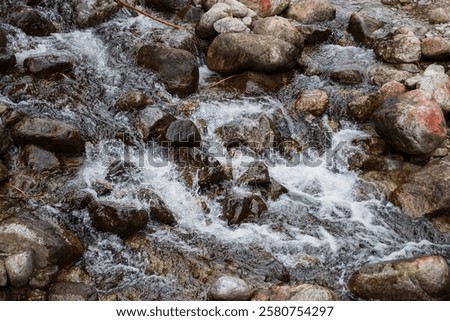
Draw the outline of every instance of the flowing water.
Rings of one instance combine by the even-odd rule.
[[[191,188],[184,184],[177,168],[160,147],[144,143],[132,125],[134,114],[115,112],[113,106],[116,99],[126,91],[143,91],[151,96],[155,106],[172,111],[185,101],[167,93],[156,77],[135,65],[136,48],[141,44],[162,39],[177,44],[190,43],[189,31],[171,31],[145,18],[120,11],[113,19],[94,28],[77,30],[67,22],[65,32],[41,38],[28,37],[18,29],[8,26],[11,49],[17,53],[18,65],[28,56],[55,53],[75,56],[78,65],[73,72],[55,82],[43,80],[37,82],[29,77],[5,77],[0,87],[0,103],[29,114],[42,115],[76,124],[90,140],[81,166],[47,202],[32,205],[66,225],[80,236],[85,246],[85,254],[80,265],[85,267],[101,295],[115,294],[120,299],[128,298],[132,289],[140,299],[181,299],[204,298],[207,282],[201,277],[186,277],[188,265],[199,271],[210,271],[215,267],[238,274],[259,285],[281,279],[289,272],[291,281],[312,282],[330,287],[344,298],[351,298],[346,289],[346,281],[354,270],[367,263],[421,255],[440,254],[450,259],[449,238],[435,231],[428,221],[411,221],[376,191],[369,200],[360,200],[355,193],[359,181],[357,173],[347,170],[347,158],[356,148],[350,141],[368,135],[356,125],[341,119],[353,91],[371,92],[376,89],[367,80],[362,84],[351,88],[334,84],[328,78],[329,73],[339,67],[352,66],[364,71],[378,64],[371,50],[357,47],[342,47],[330,43],[313,49],[311,56],[317,61],[319,68],[313,77],[295,73],[291,83],[274,95],[239,95],[207,89],[208,83],[217,76],[207,69],[200,54],[201,74],[200,93],[189,98],[197,106],[188,117],[202,127],[204,148],[213,148],[217,159],[232,170],[236,178],[256,156],[244,149],[227,153],[216,136],[215,129],[229,122],[252,123],[261,113],[275,119],[282,115],[287,129],[294,139],[314,140],[322,148],[310,148],[297,158],[287,157],[274,150],[264,155],[271,177],[290,190],[277,200],[268,202],[268,210],[257,221],[230,227],[222,218],[221,195],[209,197],[202,194],[195,185]],[[145,187],[157,192],[176,216],[177,225],[169,228],[151,221],[140,240],[126,241],[112,234],[97,232],[91,225],[87,210],[64,210],[64,193],[75,185],[101,199],[142,207],[134,192]],[[330,113],[321,120],[320,134],[316,136],[307,124],[291,117],[286,108],[303,88],[326,90],[330,97]],[[137,168],[129,178],[115,184],[108,195],[97,195],[95,184],[105,180],[109,164],[124,157]],[[329,25],[339,33],[351,12],[360,9],[361,1],[341,1],[337,19]],[[370,12],[380,17],[392,12],[394,25],[404,18],[400,13],[373,5]],[[61,3],[54,21],[64,16],[65,6]],[[116,137],[124,135],[131,144],[127,145]],[[232,186],[235,191],[246,191],[242,186]],[[151,251],[139,246],[139,241],[147,244]],[[334,121],[340,123],[337,130],[331,125]],[[419,26],[412,18],[407,23]],[[55,8],[48,4],[46,11]]]

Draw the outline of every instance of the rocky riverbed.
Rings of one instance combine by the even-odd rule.
[[[163,25],[112,0],[3,0],[0,7],[0,300],[450,300],[450,117],[450,6],[447,0],[144,0],[128,0],[128,4],[176,26]]]

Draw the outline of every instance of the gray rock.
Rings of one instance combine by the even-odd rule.
[[[0,74],[5,74],[12,68],[16,65],[16,58],[12,51],[8,50],[10,49],[2,48],[0,46]]]
[[[203,1],[203,6],[205,10],[210,10],[212,6],[218,3],[224,3],[228,5],[231,9],[232,16],[238,18],[242,18],[246,17],[249,13],[249,8],[241,2],[237,0],[207,0]]]
[[[81,283],[67,282],[60,282],[52,285],[47,294],[47,299],[50,301],[98,301],[98,294],[95,288],[89,285]]]
[[[399,28],[393,33],[375,42],[374,46],[374,50],[377,56],[385,62],[394,63],[411,63],[420,61],[422,55],[421,44],[420,40],[407,28]]]
[[[29,72],[35,76],[42,78],[46,78],[58,73],[61,73],[69,71],[73,69],[75,65],[75,62],[73,58],[65,56],[53,55],[43,56],[29,57],[24,60],[24,66]]]
[[[162,143],[165,145],[167,144],[171,147],[199,147],[201,143],[201,136],[199,131],[196,125],[192,121],[188,120],[174,120],[167,128],[165,134],[165,138]]]
[[[212,301],[245,301],[250,300],[253,290],[251,286],[245,281],[239,278],[231,276],[222,276],[215,280],[212,284],[208,291],[208,299]]]
[[[16,287],[20,287],[26,285],[29,281],[33,273],[34,269],[34,254],[32,250],[30,250],[18,254],[14,254],[7,257],[4,264],[8,275],[9,280],[12,285]]]
[[[4,262],[4,261],[0,259],[0,287],[3,287],[7,285],[8,281],[8,277]]]
[[[290,43],[301,50],[304,46],[304,40],[301,34],[293,24],[287,19],[279,16],[269,17],[257,20],[253,25],[253,33],[263,35],[272,36]]]
[[[250,29],[239,19],[231,17],[225,17],[215,22],[213,26],[215,31],[220,34],[223,33],[244,33],[242,32],[249,33]]]
[[[434,101],[439,104],[444,113],[450,112],[450,78],[445,72],[444,66],[436,65],[430,65],[424,72],[423,77],[417,82],[416,88],[424,91],[428,94],[428,98]]]
[[[296,292],[289,299],[289,301],[336,301],[338,296],[334,292],[329,289],[316,285],[304,284],[297,287]]]
[[[336,70],[331,72],[330,75],[330,79],[331,79],[342,84],[352,85],[353,84],[357,84],[361,83],[364,79],[364,76],[362,72],[356,69],[342,69],[340,70]]]
[[[373,33],[383,27],[385,24],[384,22],[377,20],[363,13],[356,12],[351,15],[349,22],[348,30],[353,36],[355,40],[359,43],[364,44],[362,45],[372,46],[376,38]]]
[[[61,164],[57,157],[53,153],[46,150],[40,148],[34,145],[28,145],[21,151],[20,158],[23,164],[29,168],[34,171],[42,171],[51,170],[59,168]]]
[[[36,271],[33,275],[29,282],[29,286],[32,288],[41,289],[45,289],[55,278],[59,272],[59,269],[57,265],[51,265],[49,266],[44,268]]]
[[[217,3],[212,6],[202,17],[196,27],[196,33],[199,37],[203,38],[207,38],[211,37],[215,35],[214,23],[223,18],[232,16],[232,12],[230,6],[224,3]]]
[[[233,195],[224,199],[223,204],[223,210],[224,216],[228,222],[229,225],[235,224],[239,224],[249,219],[254,219],[259,217],[263,212],[267,210],[267,206],[261,197],[257,195],[250,195]]]
[[[83,28],[92,27],[108,20],[117,12],[120,10],[121,6],[114,1],[104,0],[94,0],[90,1],[80,0],[72,0],[73,14],[75,21],[78,26]]]
[[[431,11],[429,15],[429,19],[430,23],[435,24],[439,24],[446,23],[450,22],[450,10],[443,8],[436,8]]]
[[[326,21],[334,19],[336,15],[336,8],[330,0],[304,0],[299,2],[291,2],[286,12],[286,16],[302,23],[309,23]]]
[[[379,86],[381,86],[391,81],[403,82],[407,79],[413,76],[413,74],[407,71],[399,70],[395,68],[388,66],[381,66],[371,69],[369,72],[369,74],[373,83]]]
[[[142,134],[144,140],[146,141],[150,140],[154,138],[159,141],[163,139],[166,130],[169,125],[176,120],[174,116],[168,113],[163,111],[159,108],[147,107],[140,112],[138,116],[136,121],[135,126]]]
[[[254,185],[258,186],[261,185],[266,185],[270,184],[270,179],[269,172],[267,167],[263,161],[255,161],[248,165],[248,169],[240,176],[237,182],[239,184]]]

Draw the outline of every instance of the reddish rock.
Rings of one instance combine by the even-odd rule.
[[[300,93],[292,108],[292,111],[299,112],[308,112],[312,114],[317,116],[321,116],[326,110],[329,101],[327,93],[324,91],[316,89],[311,90],[306,90]]]
[[[278,15],[284,11],[288,6],[290,2],[289,0],[239,0],[239,2],[243,3],[249,8],[253,10],[261,17],[265,17]]]
[[[374,50],[378,58],[389,63],[412,63],[420,61],[422,55],[421,44],[420,40],[415,36],[413,32],[406,28],[399,28],[393,33],[388,35],[384,38],[377,41],[374,45]]]
[[[425,58],[432,60],[450,60],[450,44],[448,40],[444,38],[440,37],[429,37],[421,40],[421,44],[422,54]]]

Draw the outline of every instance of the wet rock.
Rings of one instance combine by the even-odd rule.
[[[270,179],[269,172],[267,167],[263,161],[256,161],[248,164],[248,169],[241,175],[237,181],[238,184],[243,184],[257,186],[266,185],[270,184]]]
[[[383,61],[391,63],[411,63],[420,61],[422,53],[420,40],[415,36],[413,32],[406,28],[398,28],[395,32],[388,35],[384,38],[377,41],[374,45],[374,50],[377,56]]]
[[[302,25],[297,27],[298,30],[304,39],[305,45],[314,45],[319,44],[325,42],[329,40],[332,34],[332,30],[329,28],[323,26],[309,25]]]
[[[189,0],[145,0],[145,5],[147,6],[156,8],[158,10],[165,12],[176,12],[184,8],[192,2]]]
[[[0,287],[2,287],[6,286],[8,282],[8,278],[7,273],[5,266],[4,261],[0,259]]]
[[[241,2],[237,0],[207,0],[202,2],[206,10],[209,10],[214,4],[219,3],[224,3],[228,5],[231,9],[231,12],[233,17],[242,18],[246,17],[249,13],[249,8]]]
[[[428,59],[437,61],[444,60],[450,60],[450,44],[448,40],[444,38],[440,37],[428,37],[422,39],[421,42],[422,53],[423,57]]]
[[[4,220],[0,225],[0,252],[5,253],[18,253],[24,251],[24,249],[31,249],[34,253],[34,263],[37,268],[43,268],[53,264],[63,268],[73,263],[80,258],[83,252],[83,247],[80,240],[74,234],[46,221],[37,218],[31,215],[21,214]]]
[[[27,145],[21,152],[20,158],[23,164],[32,170],[40,172],[40,171],[53,170],[59,168],[61,164],[57,157],[53,153],[46,150],[40,148],[34,145]]]
[[[250,300],[253,290],[252,286],[245,281],[239,278],[231,276],[221,276],[213,282],[211,286],[208,291],[208,299],[212,301],[245,301]]]
[[[5,74],[12,68],[16,65],[16,58],[13,52],[8,49],[4,48],[0,48],[0,74]]]
[[[10,176],[9,171],[1,161],[0,162],[0,183],[1,183],[7,180],[9,177]]]
[[[402,152],[413,155],[421,155],[429,153],[438,148],[445,138],[447,133],[445,119],[438,104],[429,100],[425,92],[421,90],[414,90],[386,100],[376,112],[372,116],[377,133],[386,140],[389,145]]]
[[[199,131],[196,125],[192,121],[188,120],[175,120],[168,126],[165,132],[165,136],[163,144],[167,144],[171,147],[199,147],[201,144],[201,136]]]
[[[186,22],[193,23],[198,23],[201,19],[202,15],[203,17],[204,12],[202,9],[192,5],[188,5],[181,10],[177,12],[177,16],[182,20]]]
[[[148,211],[144,209],[139,209],[130,205],[126,205],[110,202],[105,202],[95,201],[90,203],[88,209],[92,224],[97,230],[104,232],[110,232],[124,237],[132,235],[143,229],[147,225],[149,217],[148,216]]]
[[[75,62],[72,58],[64,56],[52,55],[46,55],[48,56],[43,56],[29,57],[24,60],[24,65],[25,69],[35,76],[43,78],[46,78],[58,73],[63,73],[71,70],[75,67]]]
[[[301,284],[297,285],[275,285],[270,288],[267,293],[264,299],[268,301],[334,301],[338,300],[338,296],[331,290],[317,285],[307,284]],[[258,299],[253,297],[252,300]]]
[[[382,67],[377,67],[369,71],[369,75],[373,83],[379,86],[381,86],[391,81],[403,82],[407,79],[413,76],[413,74],[407,71],[399,70],[395,68],[387,66],[380,66]]]
[[[246,145],[258,154],[261,154],[268,150],[277,146],[280,140],[280,135],[272,119],[271,119],[265,115],[260,115],[256,120],[256,126],[247,126],[245,129],[245,145]]]
[[[353,35],[354,39],[359,43],[368,46],[372,46],[377,38],[374,34],[374,32],[384,27],[385,23],[381,21],[375,19],[363,13],[356,12],[351,15],[349,22],[348,28],[348,32]]]
[[[10,23],[15,26],[19,28],[28,35],[33,36],[48,36],[53,33],[58,32],[54,24],[43,16],[36,10],[28,7],[23,7],[21,10],[13,14],[10,18]]]
[[[218,85],[223,89],[234,90],[247,94],[258,94],[270,92],[276,92],[284,86],[288,84],[292,77],[292,73],[285,73],[269,74],[250,71],[247,71],[229,79]]]
[[[306,0],[299,2],[291,2],[286,13],[286,17],[294,19],[302,23],[310,23],[326,21],[334,19],[336,15],[336,8],[330,0]]]
[[[386,83],[376,92],[369,95],[369,103],[371,111],[370,114],[374,111],[381,107],[384,101],[402,94],[408,91],[406,87],[402,84],[396,81],[391,81]]]
[[[127,161],[118,160],[114,161],[109,165],[105,178],[109,182],[116,183],[137,183],[139,182],[136,176],[138,176],[140,171],[138,167],[134,163]],[[98,195],[106,195],[112,190],[112,185],[107,184],[107,182],[96,182],[95,186],[93,186],[96,191]]]
[[[239,1],[249,8],[257,13],[261,17],[265,17],[278,15],[284,11],[288,7],[290,0],[241,0]]]
[[[8,276],[8,278],[11,284],[16,287],[20,287],[26,285],[30,279],[33,273],[34,269],[34,265],[33,261],[34,257],[34,254],[32,250],[28,250],[28,251],[16,254],[11,255],[6,258],[4,263]]]
[[[445,259],[438,256],[425,256],[417,258],[383,262],[362,267],[352,275],[348,283],[349,290],[355,295],[366,300],[388,300],[392,301],[407,300],[444,300],[449,298],[449,285],[450,281],[449,276],[449,268]]]
[[[3,30],[3,29],[0,28],[0,48],[3,48],[7,46],[7,41],[6,36]]]
[[[249,219],[258,218],[263,212],[267,210],[267,206],[260,196],[256,195],[233,195],[235,196],[226,197],[223,203],[223,211],[225,219],[227,220],[229,225],[235,224],[239,224]]]
[[[208,50],[207,57],[207,65],[209,69],[220,73],[229,74],[241,72],[247,70],[267,72],[273,72],[285,70],[295,66],[298,50],[292,45],[279,39],[269,36],[242,33],[238,34],[229,33],[227,34],[221,34],[215,38]]]
[[[89,285],[81,283],[65,282],[56,283],[51,286],[47,294],[47,299],[50,301],[98,301],[98,295],[96,289]]]
[[[287,188],[278,182],[274,180],[271,180],[269,184],[260,189],[261,194],[265,199],[269,199],[275,201],[279,199],[283,194],[287,194],[289,191]]]
[[[163,140],[167,127],[175,120],[174,116],[168,113],[163,111],[159,108],[147,107],[140,112],[138,116],[136,121],[135,126],[142,134],[144,140],[148,141],[152,139],[156,139],[159,141]]]
[[[450,22],[450,15],[449,11],[443,8],[438,8],[431,10],[431,12],[429,14],[429,19],[430,23],[435,24],[439,24],[446,23]]]
[[[55,279],[59,271],[59,269],[57,265],[51,265],[49,266],[44,268],[36,271],[33,275],[29,282],[29,285],[31,288],[44,289]]]
[[[25,118],[14,126],[12,132],[12,137],[15,142],[20,145],[26,145],[31,144],[39,146],[50,151],[65,153],[78,153],[83,152],[85,143],[78,129],[66,123],[60,121],[41,118]]]
[[[171,225],[176,224],[176,220],[175,216],[171,210],[167,206],[160,196],[155,193],[155,192],[148,189],[141,189],[138,194],[139,199],[149,205],[150,213],[151,217],[161,223]]]
[[[224,18],[228,17],[232,17],[232,12],[230,6],[224,3],[217,3],[212,6],[202,17],[196,27],[196,33],[199,37],[204,38],[210,38],[216,34],[214,27],[214,23]]]
[[[180,49],[170,48],[160,45],[153,46],[145,45],[138,50],[137,57],[137,64],[142,67],[152,70],[159,76],[165,85],[167,90],[173,95],[184,96],[190,95],[198,90],[199,74],[198,64],[196,58],[188,51]]]
[[[362,82],[364,78],[364,76],[361,71],[354,69],[345,69],[341,70],[338,70],[331,72],[330,77],[333,80],[342,84],[352,85],[353,84],[358,84]]]
[[[301,50],[304,46],[304,40],[301,34],[293,24],[287,19],[279,16],[269,17],[258,20],[253,24],[253,33],[263,35],[272,36],[279,39],[283,40],[293,45]]]
[[[420,171],[407,177],[405,182],[394,192],[391,198],[392,202],[401,207],[404,213],[414,218],[418,218],[427,215],[449,214],[450,208],[450,192],[448,188],[450,181],[450,157],[447,157],[431,162]]]
[[[115,13],[119,11],[121,7],[115,1],[103,0],[94,0],[90,1],[80,0],[72,0],[73,12],[76,24],[80,27],[85,28],[92,27],[104,22],[110,19]]]
[[[135,91],[125,93],[119,97],[115,104],[115,109],[119,111],[128,112],[145,109],[144,108],[148,105],[152,103],[151,98],[146,94],[142,92]]]
[[[249,33],[250,29],[239,19],[231,17],[225,17],[215,22],[213,26],[215,31],[220,34],[223,33]]]
[[[430,65],[424,72],[422,77],[416,86],[417,89],[421,89],[427,93],[429,99],[431,99],[439,104],[444,113],[450,112],[450,78],[445,72],[444,68],[439,65]]]

